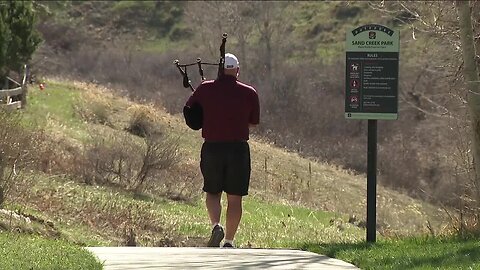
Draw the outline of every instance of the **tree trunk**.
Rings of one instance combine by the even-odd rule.
[[[273,93],[274,85],[273,81],[272,66],[273,61],[272,56],[273,56],[272,51],[272,40],[271,17],[271,10],[269,5],[262,2],[259,7],[261,8],[263,13],[261,18],[259,22],[258,21],[261,37],[261,39],[265,46],[264,49],[264,53],[265,77],[267,84],[270,89],[270,93]]]
[[[460,33],[464,65],[464,77],[467,85],[468,93],[468,105],[471,117],[473,135],[472,142],[472,150],[474,162],[475,176],[475,180],[474,184],[476,189],[477,200],[480,200],[480,86],[479,77],[475,57],[475,45],[473,35],[473,29],[470,8],[470,1],[465,1],[457,0],[456,3],[459,20]]]
[[[247,75],[248,73],[248,63],[246,49],[246,42],[247,42],[244,34],[242,33],[239,34],[239,38],[240,54],[241,60],[244,63],[240,62],[241,72],[242,72]]]

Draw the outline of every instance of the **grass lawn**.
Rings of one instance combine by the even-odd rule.
[[[81,247],[62,241],[45,239],[37,236],[29,235],[23,235],[12,233],[0,233],[0,269],[5,270],[36,269],[64,269],[72,270],[77,269],[82,270],[99,269],[103,269],[102,264],[90,253]]]
[[[409,238],[393,240],[381,240],[374,244],[358,243],[324,244],[306,244],[301,247],[302,249],[322,254],[344,260],[353,264],[362,269],[443,269],[480,269],[480,242],[475,237],[467,239],[462,239],[455,237],[444,238],[423,237],[419,238]]]

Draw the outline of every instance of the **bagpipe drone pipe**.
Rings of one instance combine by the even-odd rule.
[[[227,39],[227,35],[225,32],[222,36],[222,42],[220,48],[220,56],[219,63],[210,63],[202,62],[201,58],[197,58],[196,63],[186,64],[180,64],[179,60],[175,60],[174,63],[183,77],[183,87],[188,88],[193,92],[195,91],[188,76],[187,67],[197,65],[200,76],[202,81],[205,81],[205,79],[202,65],[214,65],[218,66],[218,78],[223,77],[225,58],[225,44]],[[183,113],[186,123],[190,128],[194,130],[198,130],[202,128],[203,124],[203,110],[200,104],[195,103],[191,106],[184,106]]]

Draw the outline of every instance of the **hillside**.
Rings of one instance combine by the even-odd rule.
[[[472,269],[478,262],[479,192],[472,165],[470,127],[455,2],[348,1],[290,2],[274,1],[229,2],[205,1],[34,1],[37,28],[43,39],[30,64],[31,74],[27,109],[0,112],[0,255],[0,268],[100,269],[101,265],[81,246],[204,246],[209,234],[199,167],[200,133],[187,129],[180,110],[191,91],[182,89],[181,76],[171,61],[192,62],[198,57],[207,62],[217,61],[221,33],[228,32],[227,51],[239,55],[241,70],[240,79],[258,89],[261,106],[261,123],[251,135],[252,174],[250,195],[245,199],[244,215],[235,244],[241,248],[300,248],[343,259],[363,268]],[[345,33],[357,26],[371,23],[382,24],[400,31],[399,120],[379,122],[378,137],[377,244],[365,243],[367,122],[346,120],[343,115],[345,64],[344,51]],[[474,36],[480,36],[480,1],[471,1]],[[200,82],[196,67],[188,71],[194,87]],[[216,77],[216,68],[206,67],[206,78]],[[28,260],[20,259],[30,253]]]
[[[181,245],[200,245],[208,233],[201,193],[201,177],[198,167],[199,151],[202,141],[199,133],[188,129],[180,115],[170,115],[161,109],[135,103],[116,95],[110,90],[97,85],[48,78],[45,91],[31,88],[29,106],[22,114],[23,120],[35,129],[44,129],[44,141],[39,143],[44,154],[48,153],[48,159],[37,160],[37,170],[24,172],[7,199],[6,208],[31,217],[39,223],[39,228],[26,227],[26,231],[36,231],[50,237],[60,237],[84,245],[123,245],[129,238],[131,229],[140,245],[176,246]],[[244,227],[239,234],[239,245],[286,247],[300,243],[313,233],[317,242],[344,241],[351,242],[363,239],[366,207],[365,175],[358,175],[329,164],[305,158],[254,137],[251,141],[252,161],[252,188],[245,205]],[[136,156],[127,140],[137,144],[141,138],[126,131],[139,111],[146,112],[160,130],[168,143],[177,145],[177,162],[156,173],[142,189],[132,190],[121,181],[97,177],[94,182],[85,177],[92,174],[84,171],[102,173],[99,169],[83,163],[83,157],[89,157],[89,148],[94,147],[97,155],[106,160],[114,156],[115,148],[109,148],[112,152],[108,156],[102,149],[120,139],[121,144],[132,156]],[[415,234],[427,232],[427,222],[435,233],[441,232],[446,221],[442,210],[394,191],[380,187],[378,191],[378,230],[382,235]],[[265,228],[254,233],[254,226]],[[276,234],[274,243],[270,233]],[[310,234],[303,234],[302,230],[308,230]],[[285,241],[278,240],[285,237]]]
[[[363,24],[378,23],[400,30],[401,38],[399,97],[399,119],[395,121],[380,121],[378,131],[378,185],[397,190],[427,202],[459,208],[466,203],[465,199],[476,195],[469,194],[471,183],[467,112],[463,103],[466,93],[459,74],[461,67],[459,52],[442,31],[438,34],[433,21],[441,13],[444,27],[454,32],[447,37],[455,37],[455,15],[447,2],[429,2],[409,3],[410,12],[397,1],[381,3],[362,1],[272,2],[266,1],[241,2],[122,1],[51,1],[38,3],[39,16],[38,27],[45,41],[34,57],[33,71],[36,76],[57,76],[107,85],[133,100],[145,101],[164,108],[172,115],[179,114],[189,91],[182,91],[181,77],[172,62],[175,58],[183,62],[193,62],[199,56],[205,61],[217,61],[221,33],[228,32],[227,51],[235,52],[241,60],[240,79],[255,86],[260,95],[262,124],[254,132],[257,137],[305,157],[336,165],[357,174],[366,173],[366,151],[367,121],[346,120],[344,116],[344,41],[346,31]],[[189,71],[193,86],[200,82],[196,69]],[[215,69],[205,68],[206,78],[215,78]],[[228,20],[222,20],[218,14],[228,14]],[[415,18],[415,11],[424,17]]]
[[[343,118],[344,87],[342,78],[344,74],[343,61],[344,35],[347,30],[359,25],[374,22],[397,28],[401,31],[400,94],[400,117],[398,121],[381,122],[379,126],[379,183],[381,192],[395,190],[437,205],[460,206],[468,196],[463,196],[469,185],[469,165],[466,112],[461,102],[464,97],[456,78],[452,83],[449,78],[457,76],[458,57],[453,54],[438,53],[450,50],[448,42],[433,42],[440,37],[428,31],[411,33],[413,26],[421,27],[409,12],[392,2],[392,12],[382,11],[380,6],[365,2],[254,2],[247,4],[240,2],[154,2],[150,1],[112,2],[49,1],[36,3],[39,18],[37,27],[45,39],[33,62],[33,73],[39,81],[52,76],[56,76],[107,85],[117,94],[166,109],[164,117],[178,115],[189,92],[181,90],[181,79],[171,60],[178,58],[186,62],[199,56],[208,60],[217,58],[220,33],[229,32],[227,48],[239,55],[242,63],[241,79],[260,89],[262,124],[254,131],[255,139],[289,151],[285,158],[296,159],[286,165],[277,162],[277,152],[260,148],[253,175],[258,181],[252,181],[256,197],[267,200],[273,197],[268,191],[283,194],[282,199],[321,209],[344,212],[361,225],[365,211],[362,206],[365,196],[359,195],[341,196],[349,193],[352,186],[365,191],[364,178],[366,154],[366,121],[348,121]],[[386,210],[379,208],[379,223],[385,231],[394,230],[424,229],[426,219],[412,226],[403,226],[401,219],[410,220],[409,213],[416,213],[420,206],[405,207],[414,202],[405,197],[398,206],[399,212],[390,211],[389,200],[393,195],[387,194],[378,198]],[[86,120],[121,129],[129,125],[126,115],[110,118],[110,112],[101,104],[80,112]],[[189,170],[188,179],[199,179],[195,164],[199,141],[185,136],[193,132],[185,130],[172,132],[179,145],[191,145],[186,155],[190,162],[180,168]],[[85,130],[64,130],[70,137],[61,139],[78,147],[91,139]],[[326,176],[322,173],[325,162],[349,174],[343,186],[337,183],[339,177]],[[413,10],[427,14],[443,8],[441,3],[412,4]],[[229,21],[220,20],[217,14],[229,14]],[[195,73],[190,71],[194,86],[199,80]],[[215,70],[205,70],[208,78],[214,76]],[[153,107],[139,107],[147,112],[154,111]],[[96,177],[80,171],[85,179]],[[60,102],[59,108],[75,113],[66,107]],[[68,118],[76,126],[82,121]],[[172,173],[179,176],[181,170],[177,168]],[[112,108],[116,116],[122,109]],[[94,127],[108,133],[109,129]],[[63,129],[63,124],[52,122]],[[191,186],[182,191],[189,193]],[[313,193],[312,186],[319,190]]]

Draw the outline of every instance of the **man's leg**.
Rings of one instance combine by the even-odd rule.
[[[228,205],[227,209],[226,222],[226,238],[225,236],[226,241],[231,240],[229,241],[233,241],[239,225],[242,215],[242,196],[236,195],[227,194]]]
[[[219,247],[221,242],[224,237],[224,232],[223,227],[219,224],[221,213],[221,193],[207,193],[206,198],[206,204],[208,213],[213,227],[212,229],[212,233],[208,242],[207,247]]]
[[[223,188],[222,183],[224,177],[222,168],[223,159],[220,150],[222,149],[218,145],[205,142],[202,146],[200,166],[204,180],[204,184],[203,189],[206,193],[206,197],[205,201],[208,214],[213,228],[210,238],[207,244],[208,247],[219,247],[224,237],[224,228],[219,224],[221,215],[221,197]]]
[[[208,193],[207,191],[206,196],[206,205],[209,216],[212,226],[216,225],[214,224],[219,224],[221,215],[221,193],[216,193],[218,194],[212,193]]]
[[[235,143],[232,143],[229,149],[229,154],[227,157],[227,174],[226,172],[227,179],[224,190],[227,194],[228,205],[226,219],[226,235],[224,247],[233,247],[233,241],[237,231],[242,215],[242,196],[248,195],[251,167],[249,148],[248,143],[244,142],[239,142]]]

